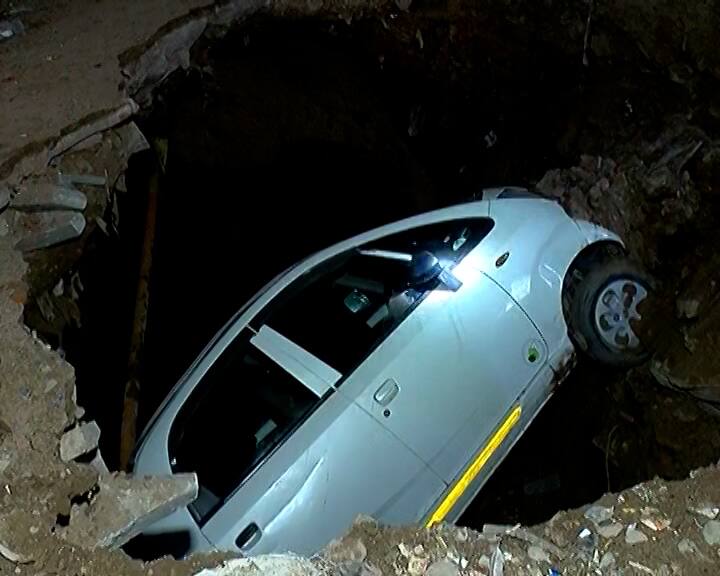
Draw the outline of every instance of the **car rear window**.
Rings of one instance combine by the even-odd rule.
[[[188,508],[201,526],[283,440],[320,402],[320,398],[249,342],[250,335],[248,331],[235,339],[212,365],[182,407],[172,426],[169,441],[169,451],[173,472],[197,472],[200,486],[198,498]]]

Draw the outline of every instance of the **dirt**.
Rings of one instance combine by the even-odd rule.
[[[482,532],[446,525],[430,528],[383,528],[371,519],[359,519],[343,539],[330,545],[324,554],[327,561],[342,572],[354,569],[358,573],[381,573],[385,575],[420,574],[438,560],[448,559],[458,575],[476,576],[492,574],[490,565],[499,548],[504,559],[504,576],[548,575],[551,569],[564,576],[595,574],[638,574],[696,576],[714,574],[720,561],[720,546],[706,542],[703,530],[712,517],[717,517],[717,503],[720,499],[720,469],[709,468],[697,471],[687,480],[680,482],[651,481],[617,494],[607,494],[593,505],[605,508],[606,517],[597,523],[587,517],[589,507],[559,512],[547,523],[532,527],[486,525]],[[631,544],[626,541],[628,527],[641,531],[640,542]],[[542,560],[533,559],[528,551],[531,546],[541,551]],[[617,525],[615,530],[602,535],[610,525]],[[356,564],[365,562],[364,572]],[[609,564],[600,567],[604,557]]]

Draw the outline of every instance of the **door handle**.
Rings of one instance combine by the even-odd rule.
[[[239,534],[235,541],[235,545],[242,550],[248,550],[257,544],[263,534],[257,524],[251,523]]]
[[[383,383],[376,391],[374,395],[374,400],[382,406],[387,406],[395,397],[399,391],[399,385],[392,379],[386,379]]]

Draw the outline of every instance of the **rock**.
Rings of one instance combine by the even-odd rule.
[[[367,550],[361,539],[356,537],[350,537],[330,542],[323,553],[323,556],[329,561],[338,564],[349,561],[361,563],[364,562],[367,556]]]
[[[202,570],[194,576],[320,576],[320,572],[310,560],[292,555],[261,555],[250,558],[238,558],[227,561],[220,566],[215,568]]]
[[[20,239],[15,245],[16,249],[22,251],[30,251],[48,247],[79,237],[85,229],[86,222],[84,216],[80,212],[60,211],[56,212],[49,212],[29,214],[23,214],[18,221],[21,230],[18,235]]]
[[[87,199],[83,193],[73,188],[55,185],[47,182],[39,181],[18,187],[16,194],[11,202],[11,208],[18,210],[36,212],[51,210],[62,210],[83,211],[87,205]]]
[[[625,542],[630,545],[640,544],[648,541],[648,537],[640,530],[638,529],[636,524],[632,524],[627,527],[625,537]]]
[[[198,483],[196,473],[164,476],[147,476],[139,477],[123,474],[101,476],[99,482],[99,491],[89,504],[74,505],[71,511],[69,525],[63,530],[62,535],[70,543],[87,548],[118,548],[158,520],[193,501],[197,497]]]
[[[592,521],[597,525],[604,524],[608,522],[612,519],[613,515],[613,507],[606,507],[595,505],[587,509],[584,514],[585,518]]]
[[[710,520],[704,527],[702,532],[705,540],[709,545],[714,546],[720,545],[720,521]]]
[[[69,186],[80,185],[100,187],[104,187],[108,180],[103,176],[87,174],[61,174],[59,178],[61,184]]]
[[[25,29],[21,20],[17,18],[0,20],[0,42],[7,40],[13,37],[24,33]]]
[[[432,563],[427,569],[426,576],[459,576],[459,571],[457,566],[452,562],[446,559],[442,559]]]
[[[611,552],[606,552],[602,557],[600,562],[600,566],[601,570],[606,570],[614,566],[616,562],[615,555]]]
[[[32,559],[24,556],[15,552],[0,542],[0,555],[11,562],[18,564],[23,564],[28,563],[32,561]]]
[[[504,570],[504,555],[502,551],[498,545],[493,552],[491,557],[490,564],[490,572],[489,576],[503,576]]]
[[[92,422],[80,424],[67,432],[63,435],[60,441],[60,457],[64,462],[68,462],[88,453],[97,448],[101,432],[99,427],[93,420]]]
[[[720,508],[712,504],[704,503],[699,506],[689,509],[693,512],[697,514],[713,520],[717,517],[720,512]]]
[[[676,301],[676,308],[678,319],[693,319],[697,317],[700,305],[699,300],[694,298],[681,298]]]
[[[699,552],[696,544],[692,540],[685,538],[680,541],[677,545],[679,552],[685,555],[696,554]]]
[[[11,198],[11,191],[9,187],[5,185],[0,184],[0,213],[7,207],[10,202]]]
[[[550,557],[548,553],[544,550],[538,546],[532,545],[528,547],[528,556],[533,560],[537,562],[545,562],[550,563]]]
[[[615,522],[610,524],[598,527],[597,531],[599,535],[606,539],[612,539],[618,536],[623,530],[624,526],[619,523]]]
[[[420,576],[426,572],[429,563],[429,559],[425,557],[417,556],[411,556],[408,561],[408,565],[407,569],[408,573],[412,576]]]

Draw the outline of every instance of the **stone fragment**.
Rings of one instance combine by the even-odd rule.
[[[528,556],[533,560],[537,562],[545,562],[550,563],[550,557],[548,553],[539,546],[532,545],[528,547]]]
[[[714,520],[710,520],[703,528],[703,536],[708,545],[715,546],[720,545],[720,521]]]
[[[48,247],[79,237],[84,231],[86,223],[84,216],[80,212],[59,211],[55,212],[48,212],[28,214],[22,214],[18,221],[20,228],[18,235],[20,239],[15,245],[16,249],[22,251],[30,251]]]
[[[10,202],[11,198],[11,191],[9,187],[0,183],[0,213],[7,207]]]
[[[712,520],[716,519],[720,512],[720,508],[712,504],[708,503],[704,503],[696,507],[690,508],[690,512],[691,511],[699,515],[703,516]]]
[[[19,186],[16,194],[10,203],[13,209],[32,212],[39,212],[49,210],[64,210],[83,211],[87,205],[87,199],[83,193],[71,187],[57,185],[42,181],[37,181]]]
[[[616,561],[614,554],[611,552],[606,552],[602,557],[600,561],[600,566],[601,570],[607,570],[615,565]]]
[[[699,299],[694,298],[680,298],[676,302],[677,315],[679,319],[693,319],[697,317],[700,305]]]
[[[442,559],[432,563],[427,569],[426,576],[459,576],[459,571],[457,566],[452,562],[446,559]]]
[[[597,525],[603,524],[610,521],[613,516],[613,508],[595,505],[590,507],[585,511],[584,516],[587,519],[592,521]]]
[[[197,497],[198,487],[197,475],[193,473],[164,476],[146,476],[138,477],[122,474],[100,476],[99,491],[89,504],[74,505],[71,511],[69,524],[62,534],[66,540],[73,544],[87,548],[118,548],[161,518],[190,503]]]
[[[361,563],[367,558],[367,550],[364,544],[360,538],[351,537],[331,541],[323,552],[323,556],[329,561],[338,564],[345,562],[352,561]]]
[[[421,576],[425,573],[428,568],[429,560],[428,558],[419,556],[411,556],[408,561],[407,572],[412,576]]]
[[[256,556],[249,558],[239,558],[230,560],[215,568],[201,570],[194,576],[321,576],[321,572],[310,560],[292,555],[273,555]]]
[[[607,525],[599,526],[597,529],[598,534],[604,538],[608,539],[612,539],[618,536],[623,530],[623,525],[619,523],[615,522]]]
[[[60,454],[61,458],[64,462],[68,462],[88,453],[97,448],[101,432],[99,426],[93,421],[81,424],[68,431],[61,437],[60,446]]]
[[[679,552],[685,555],[697,554],[699,551],[696,544],[692,540],[685,538],[680,541],[677,545]]]
[[[627,527],[625,535],[625,542],[630,545],[634,545],[646,542],[648,541],[648,537],[640,530],[638,529],[636,524],[634,523]]]

